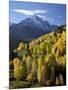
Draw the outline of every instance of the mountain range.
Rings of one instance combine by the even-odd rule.
[[[30,42],[30,41],[39,37],[45,34],[47,34],[57,29],[57,26],[55,25],[49,25],[51,24],[47,21],[45,21],[38,16],[36,15],[32,15],[34,16],[25,19],[20,22],[21,23],[15,24],[11,24],[10,22],[9,31],[9,35],[10,41],[9,39],[10,44],[10,48],[14,48],[13,49],[17,47],[18,43],[21,41]]]

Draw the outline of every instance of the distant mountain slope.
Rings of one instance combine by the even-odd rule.
[[[44,21],[39,17],[36,15],[33,16],[29,18],[25,18],[27,19],[23,20],[18,24],[16,24],[10,25],[10,29],[9,27],[10,31],[9,30],[10,38],[10,46],[11,48],[15,48],[15,46],[14,45],[18,43],[20,41],[25,41],[29,42],[34,39],[35,39],[44,34],[46,34],[52,32],[54,30],[56,30],[57,26],[53,25],[50,25],[48,21]],[[13,42],[14,40],[14,44]]]

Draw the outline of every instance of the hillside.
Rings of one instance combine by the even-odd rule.
[[[18,47],[14,50],[13,51],[15,54],[14,58],[11,62],[10,60],[10,70],[12,69],[14,74],[12,78],[10,77],[11,82],[16,81],[18,80],[19,82],[22,81],[22,82],[26,81],[25,86],[23,83],[21,87],[20,85],[20,89],[22,87],[30,87],[47,86],[59,86],[66,85],[66,26],[59,26],[57,30],[52,32],[48,34],[42,35],[42,36],[38,38],[33,40],[29,43],[28,44],[23,42],[20,42]],[[27,82],[31,83],[27,86]],[[12,86],[14,88],[11,84],[10,86]]]

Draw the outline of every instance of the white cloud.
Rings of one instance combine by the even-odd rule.
[[[48,12],[47,10],[27,10],[21,9],[23,10],[15,9],[12,11],[19,13],[26,15],[31,15],[31,16],[36,14],[36,15],[42,19],[44,21],[48,20],[46,21],[50,20],[48,21],[53,21],[55,20],[51,17],[49,17],[42,15],[39,14],[44,14]]]
[[[23,14],[28,15],[40,14],[47,13],[47,10],[27,10],[21,9],[23,10],[15,9],[13,11]]]
[[[36,15],[39,16],[44,22],[46,20],[53,21],[55,20],[51,17],[49,17],[42,15]]]
[[[42,15],[36,15],[39,17],[44,21],[47,20],[47,17]]]
[[[33,12],[31,11],[26,10],[22,10],[14,9],[14,11],[22,14],[29,15],[33,15]]]
[[[33,11],[35,14],[40,13],[47,13],[47,10],[37,10]]]

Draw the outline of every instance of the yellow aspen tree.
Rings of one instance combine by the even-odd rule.
[[[31,71],[32,67],[32,57],[29,55],[26,59],[26,63],[27,69],[27,73],[28,75]]]
[[[14,66],[14,78],[16,78],[18,80],[25,79],[27,75],[27,72],[26,65],[25,61],[21,61],[20,59],[16,58],[13,60]]]

